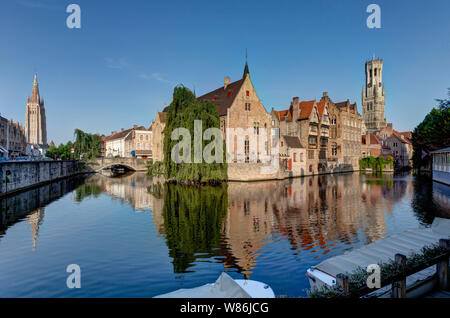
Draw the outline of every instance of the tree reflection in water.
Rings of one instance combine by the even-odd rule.
[[[223,223],[228,207],[227,186],[204,186],[200,187],[171,184],[164,184],[164,185],[164,205],[163,209],[164,227],[169,254],[172,258],[173,267],[175,273],[184,273],[194,262],[197,258],[209,258],[216,255],[220,243]]]

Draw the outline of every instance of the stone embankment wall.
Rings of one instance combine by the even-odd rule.
[[[0,162],[0,196],[2,196],[27,189],[36,186],[41,185],[64,178],[74,175],[79,173],[78,168],[78,163],[76,160],[64,161],[53,161],[16,161]]]

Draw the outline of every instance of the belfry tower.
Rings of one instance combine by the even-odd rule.
[[[44,103],[44,99],[40,97],[37,79],[37,75],[35,73],[34,79],[31,97],[27,96],[26,116],[25,121],[25,133],[27,144],[43,145],[47,145],[46,117],[45,112]]]
[[[373,59],[365,63],[365,80],[366,78],[365,86],[362,90],[362,98],[363,120],[368,131],[372,133],[380,130],[386,127],[385,108],[385,89],[382,81],[383,63],[383,59]]]

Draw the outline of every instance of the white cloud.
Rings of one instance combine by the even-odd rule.
[[[146,74],[144,73],[139,76],[141,78],[147,80],[156,80],[163,83],[171,83],[171,81],[166,79],[162,74],[156,72],[151,74]]]
[[[129,64],[124,58],[122,58],[116,59],[108,57],[106,58],[105,59],[106,65],[108,68],[117,69],[123,69],[130,65]]]

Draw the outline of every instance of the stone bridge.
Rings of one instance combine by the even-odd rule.
[[[86,166],[96,171],[101,171],[99,170],[107,169],[113,166],[123,166],[131,170],[138,171],[147,171],[147,168],[150,164],[149,159],[127,158],[98,158],[94,159],[90,159],[86,161]]]

